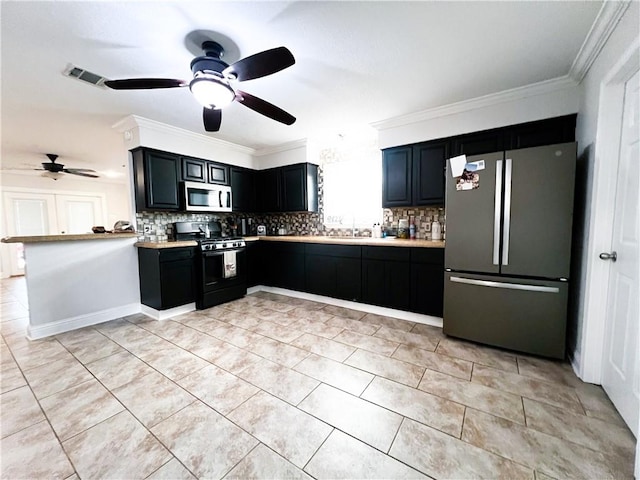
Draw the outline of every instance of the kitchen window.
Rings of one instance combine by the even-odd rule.
[[[322,151],[323,168],[324,225],[329,228],[371,228],[373,224],[382,222],[381,192],[382,178],[382,168],[381,153],[376,145],[368,145],[364,148],[352,148],[348,150],[328,149]]]

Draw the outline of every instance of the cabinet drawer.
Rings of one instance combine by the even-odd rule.
[[[311,255],[321,255],[346,258],[361,258],[361,246],[341,245],[306,244],[306,254]]]
[[[403,261],[410,262],[410,248],[402,247],[378,247],[364,246],[362,249],[362,257],[368,259],[373,259],[397,261]]]
[[[272,241],[266,241],[265,245],[267,252],[271,252],[293,254],[305,254],[305,245],[301,243],[284,242]]]
[[[195,250],[194,248],[174,248],[168,249],[160,250],[159,254],[159,258],[161,262],[169,261],[173,261],[192,258],[194,256]]]
[[[444,265],[444,248],[411,248],[411,261],[417,263],[426,263],[431,264]]]

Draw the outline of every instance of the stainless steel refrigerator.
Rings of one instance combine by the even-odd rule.
[[[521,149],[456,159],[454,169],[450,160],[447,164],[445,274],[443,328],[445,334],[491,345],[548,357],[564,358],[569,277],[576,155],[576,143]],[[461,160],[466,166],[461,176],[460,169]]]

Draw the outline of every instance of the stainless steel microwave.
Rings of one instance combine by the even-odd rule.
[[[193,182],[183,182],[183,195],[184,207],[186,211],[213,212],[232,212],[232,196],[231,187],[227,186]]]

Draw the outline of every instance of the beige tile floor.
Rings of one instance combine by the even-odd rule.
[[[138,315],[30,343],[22,334],[27,313],[23,278],[1,281],[1,478],[173,478],[504,478],[509,479],[632,478],[635,441],[600,387],[582,383],[567,364],[493,349],[445,337],[438,328],[264,292],[220,306],[160,322]]]

